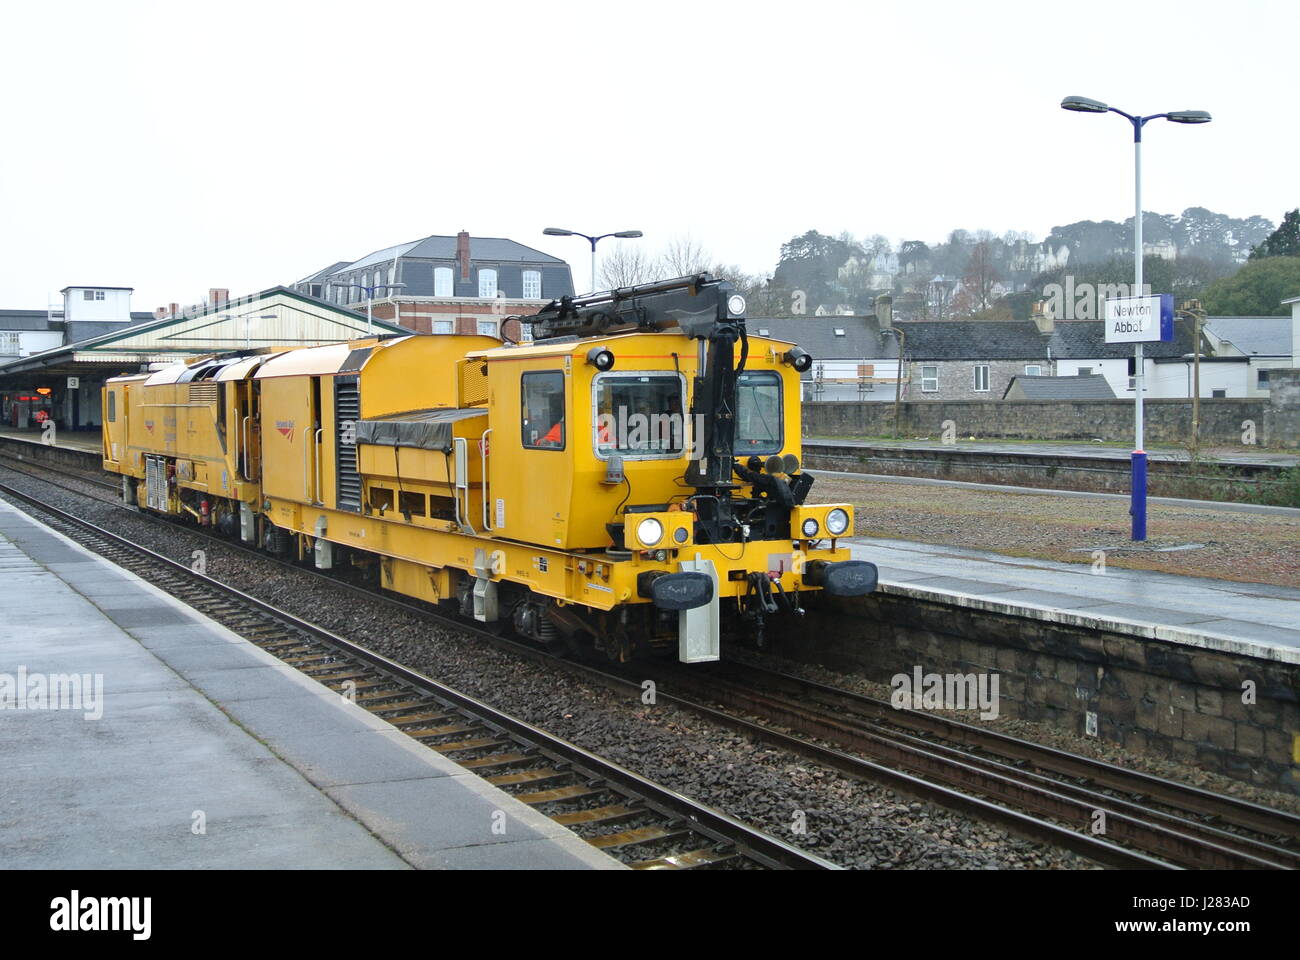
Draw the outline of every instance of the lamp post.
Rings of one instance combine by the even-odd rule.
[[[236,316],[222,315],[221,319],[231,320],[236,319],[242,319],[244,322],[245,344],[244,350],[251,350],[251,326],[252,312]],[[273,314],[260,314],[255,318],[259,319],[272,320],[277,319],[277,315]]]
[[[332,282],[330,286],[346,288],[359,288],[366,294],[367,306],[367,329],[368,335],[374,335],[373,327],[372,304],[374,292],[379,289],[400,289],[405,287],[405,283],[396,283],[365,285],[353,282]]]
[[[550,236],[579,236],[588,240],[591,248],[591,292],[596,292],[597,285],[596,270],[596,246],[598,241],[607,237],[624,238],[639,238],[643,236],[642,231],[632,230],[609,233],[603,235],[593,236],[565,229],[548,227],[544,229],[543,234]]]
[[[1096,100],[1077,96],[1068,96],[1059,104],[1065,110],[1088,113],[1117,113],[1131,122],[1134,131],[1135,197],[1134,249],[1135,296],[1143,296],[1143,254],[1141,184],[1141,152],[1142,130],[1146,123],[1157,118],[1184,124],[1198,124],[1210,122],[1212,116],[1206,111],[1193,110],[1169,112],[1146,116],[1134,115]],[[1147,458],[1144,449],[1144,357],[1143,344],[1138,341],[1135,345],[1135,446],[1131,460],[1131,540],[1143,542],[1146,538],[1146,510]]]

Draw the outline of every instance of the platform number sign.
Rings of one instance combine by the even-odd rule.
[[[72,390],[79,389],[79,378],[71,376],[67,378],[67,389]]]

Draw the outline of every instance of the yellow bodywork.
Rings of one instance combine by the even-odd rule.
[[[793,539],[714,545],[693,543],[690,515],[679,505],[693,490],[685,484],[689,450],[647,459],[624,457],[621,477],[611,475],[596,399],[599,376],[641,374],[681,385],[675,409],[689,411],[697,361],[695,342],[678,334],[652,333],[512,346],[487,337],[419,335],[265,353],[229,364],[213,381],[178,382],[182,368],[108,381],[104,468],[143,481],[146,455],[164,457],[174,465],[173,509],[195,513],[195,497],[216,497],[218,512],[243,503],[258,517],[260,541],[268,523],[295,535],[300,557],[326,543],[378,558],[383,586],[428,601],[452,599],[457,576],[519,584],[541,596],[601,611],[650,601],[638,595],[637,576],[648,571],[678,571],[683,561],[712,560],[721,598],[744,596],[747,572],[769,572],[788,591],[802,590],[802,562],[847,560],[849,550]],[[781,360],[789,344],[751,336],[746,371],[770,371],[780,379],[780,453],[801,456],[799,375]],[[524,376],[548,372],[563,379],[563,419],[560,442],[545,445],[524,407]],[[409,431],[413,422],[439,422],[426,431],[440,439],[431,446],[358,440],[358,425],[372,431],[379,420]],[[647,518],[660,520],[666,536],[654,546],[636,541],[636,523]],[[605,375],[586,359],[597,346],[614,354],[614,369]],[[627,553],[613,553],[609,524],[627,521]],[[849,504],[798,506],[795,516],[821,518],[836,505],[852,514]],[[139,484],[135,502],[146,506],[144,486]]]

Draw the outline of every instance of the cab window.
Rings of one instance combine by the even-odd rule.
[[[617,373],[597,374],[593,384],[594,406],[593,412],[594,446],[598,457],[620,456],[629,459],[665,459],[679,457],[686,449],[685,385],[682,377],[674,373]]]
[[[523,373],[521,383],[522,412],[521,441],[523,447],[533,449],[562,450],[565,445],[564,377],[561,370]]]
[[[740,373],[737,379],[737,425],[735,439],[735,452],[737,456],[753,454],[773,454],[781,451],[783,436],[782,382],[780,376],[771,370]]]

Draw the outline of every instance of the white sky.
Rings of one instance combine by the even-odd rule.
[[[1137,113],[1207,108],[1215,122],[1195,127],[1152,122],[1144,139],[1144,207],[1171,214],[1195,204],[1235,216],[1261,214],[1276,222],[1300,201],[1300,126],[1295,111],[1300,3],[1286,2],[861,3],[581,2],[362,2],[79,2],[6,3],[0,15],[3,138],[0,142],[0,307],[37,308],[68,283],[135,286],[134,310],[201,299],[213,285],[239,294],[293,281],[330,263],[437,232],[509,237],[570,260],[580,290],[589,280],[586,242],[540,236],[551,225],[591,233],[641,228],[645,243],[655,252],[671,235],[689,233],[716,257],[758,272],[773,269],[782,242],[808,229],[938,241],[952,228],[1045,231],[1078,219],[1122,219],[1132,214],[1132,130],[1121,117],[1069,114],[1056,106],[1067,93],[1089,96]]]

